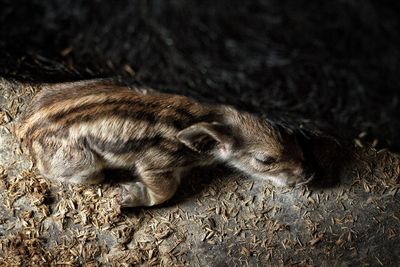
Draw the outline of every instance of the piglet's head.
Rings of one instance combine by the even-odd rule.
[[[210,153],[217,160],[223,161],[253,177],[272,181],[274,184],[282,186],[293,186],[308,183],[313,177],[306,175],[304,168],[304,155],[295,135],[278,126],[258,117],[248,113],[242,113],[231,111],[225,120],[221,122],[203,122],[195,124],[179,132],[177,138],[184,144],[191,149],[200,153]]]

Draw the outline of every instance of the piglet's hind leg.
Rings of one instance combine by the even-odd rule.
[[[75,145],[68,145],[61,142],[53,142],[53,147],[57,148],[56,152],[48,151],[42,147],[36,146],[39,148],[35,151],[40,152],[37,166],[40,172],[46,177],[50,179],[57,180],[62,182],[75,183],[96,184],[104,180],[104,176],[102,172],[103,167],[102,160],[88,149]]]

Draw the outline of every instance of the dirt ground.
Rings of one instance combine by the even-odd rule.
[[[34,1],[21,4],[14,1],[1,1],[0,16],[0,77],[0,265],[19,266],[65,265],[72,266],[188,265],[193,266],[314,266],[397,266],[400,262],[400,196],[399,132],[399,52],[400,40],[398,14],[400,10],[398,3],[378,3],[371,1],[330,1],[326,3],[303,1],[176,1],[119,1],[115,3],[103,1]],[[176,197],[166,205],[149,209],[120,210],[112,195],[113,183],[97,186],[73,186],[50,183],[40,177],[10,132],[10,126],[18,117],[43,82],[59,82],[112,76],[123,83],[149,86],[158,90],[189,95],[203,101],[227,104],[284,122],[292,128],[300,129],[309,135],[306,145],[307,157],[313,163],[318,175],[315,183],[305,188],[283,189],[258,181],[253,181],[222,166],[196,170],[186,178]],[[128,175],[124,173],[112,173],[110,178]]]

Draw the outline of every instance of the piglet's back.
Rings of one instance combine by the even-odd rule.
[[[89,137],[93,140],[100,141],[104,144],[117,144],[128,149],[127,142],[138,144],[135,140],[146,138],[150,141],[165,139],[173,139],[178,131],[187,127],[194,123],[202,121],[214,121],[218,115],[213,110],[186,97],[174,95],[160,94],[144,94],[126,87],[113,85],[102,81],[83,82],[51,85],[46,87],[35,96],[16,130],[17,136],[31,149],[32,141],[45,142],[49,138],[60,138],[77,141],[81,138]]]

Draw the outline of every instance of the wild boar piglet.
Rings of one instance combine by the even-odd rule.
[[[103,169],[125,169],[134,170],[140,179],[120,184],[119,191],[121,205],[129,207],[157,205],[164,202],[173,196],[184,173],[195,166],[209,165],[218,162],[223,162],[243,172],[251,177],[269,180],[278,185],[291,186],[306,183],[310,180],[305,174],[303,153],[294,135],[280,129],[276,125],[247,112],[241,112],[229,106],[202,104],[188,97],[153,92],[147,93],[101,81],[85,81],[81,82],[47,85],[34,97],[25,114],[15,128],[16,134],[31,155],[39,171],[44,177],[64,182],[96,184],[104,180]]]

